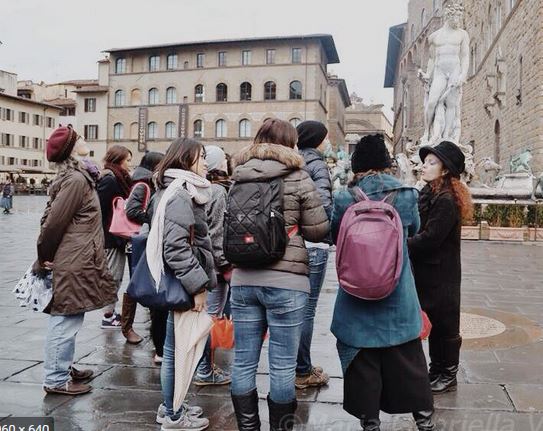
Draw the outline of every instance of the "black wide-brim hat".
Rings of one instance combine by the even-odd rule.
[[[428,154],[432,153],[433,154],[440,159],[443,164],[452,175],[456,177],[459,177],[465,169],[465,157],[459,147],[453,143],[448,141],[443,141],[434,147],[426,146],[419,149],[419,157],[423,163]]]

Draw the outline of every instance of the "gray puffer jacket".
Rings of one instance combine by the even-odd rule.
[[[224,219],[224,215],[226,208],[226,203],[227,193],[226,188],[219,184],[211,184],[212,194],[212,200],[206,204],[206,209],[208,216],[208,223],[209,233],[212,245],[213,253],[216,269],[218,271],[228,263],[224,255],[223,244],[224,229],[223,225]]]
[[[303,275],[308,275],[308,255],[303,239],[313,242],[319,242],[326,236],[329,230],[329,223],[319,195],[312,180],[303,168],[304,162],[300,154],[295,150],[281,145],[261,143],[252,145],[243,149],[235,159],[236,167],[232,176],[233,181],[239,181],[248,182],[252,180],[257,181],[282,177],[284,186],[283,191],[284,198],[283,207],[286,231],[297,225],[299,229],[298,233],[290,239],[282,259],[264,268],[274,270]]]
[[[198,294],[206,287],[209,291],[216,286],[216,279],[211,241],[209,235],[207,221],[206,207],[195,202],[187,192],[183,191],[175,196],[166,204],[163,243],[163,254],[165,262],[175,274],[190,295]],[[148,211],[151,221],[157,205],[164,193],[165,188],[160,188],[153,196]],[[165,176],[164,182],[167,187],[174,180]]]

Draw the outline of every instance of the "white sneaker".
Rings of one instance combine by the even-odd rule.
[[[186,414],[186,415],[198,418],[203,415],[203,409],[198,406],[190,406],[184,401],[181,408],[182,414]],[[156,423],[160,424],[164,423],[166,416],[166,407],[162,402],[157,409],[156,419]]]
[[[209,420],[206,418],[199,418],[186,415],[181,415],[177,420],[173,420],[169,417],[165,417],[165,419],[161,427],[161,431],[175,430],[176,431],[200,431],[208,428],[209,424]]]

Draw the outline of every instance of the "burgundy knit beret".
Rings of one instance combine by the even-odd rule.
[[[50,162],[61,162],[65,160],[69,157],[78,138],[77,133],[70,127],[60,127],[53,131],[53,132],[47,141],[46,150],[47,160]]]

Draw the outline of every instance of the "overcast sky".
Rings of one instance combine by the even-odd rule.
[[[405,21],[407,16],[407,0],[222,0],[0,0],[0,69],[17,73],[19,78],[50,83],[73,79],[95,79],[97,75],[97,61],[103,57],[101,51],[109,48],[227,38],[259,37],[319,33],[327,33],[333,35],[341,64],[329,65],[329,70],[345,79],[350,93],[355,92],[367,103],[382,103],[389,107],[392,103],[392,89],[383,89],[388,33],[389,27]]]

